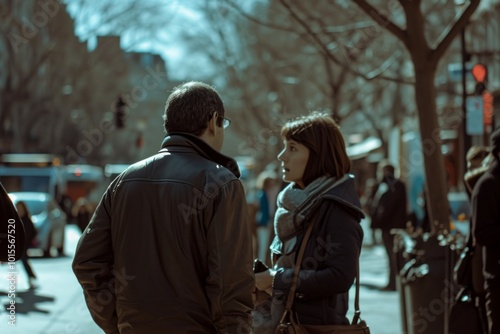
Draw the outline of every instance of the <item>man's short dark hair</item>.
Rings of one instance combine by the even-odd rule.
[[[216,111],[222,118],[225,114],[223,102],[218,93],[212,86],[201,82],[191,81],[175,87],[166,102],[164,118],[165,121],[164,126],[167,133],[178,132],[182,132],[199,136],[207,129],[207,123]],[[223,119],[219,118],[217,125],[222,126]]]
[[[303,181],[306,186],[317,178],[325,175],[340,178],[350,171],[350,161],[346,151],[345,141],[338,125],[331,116],[325,113],[314,112],[308,115],[300,117],[292,121],[286,123],[281,132],[281,136],[288,140],[293,140],[305,146],[309,149],[309,158],[304,172]]]

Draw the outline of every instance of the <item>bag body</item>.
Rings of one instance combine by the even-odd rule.
[[[474,295],[468,288],[463,288],[457,295],[455,302],[451,307],[449,318],[449,334],[464,334],[483,333],[480,313],[479,309],[476,305]]]
[[[355,324],[353,319],[353,324],[347,325],[304,325],[300,324],[296,321],[296,317],[291,313],[287,314],[288,310],[283,316],[283,317],[279,324],[275,330],[274,334],[340,334],[344,333],[357,334],[370,334],[370,331],[364,320],[358,320]]]
[[[312,334],[339,334],[343,333],[358,334],[370,334],[369,328],[364,321],[360,321],[360,323],[353,325],[327,325],[323,326],[315,325],[303,325],[304,330],[305,328],[305,333]]]

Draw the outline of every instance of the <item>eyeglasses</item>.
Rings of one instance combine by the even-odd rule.
[[[223,122],[222,120],[222,126],[224,129],[228,128],[231,123],[231,120],[222,116],[218,115],[218,119],[221,118],[222,118]]]

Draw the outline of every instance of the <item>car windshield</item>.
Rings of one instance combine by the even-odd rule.
[[[44,212],[46,207],[46,203],[38,200],[25,200],[22,202],[25,202],[29,210],[31,215],[38,215]]]

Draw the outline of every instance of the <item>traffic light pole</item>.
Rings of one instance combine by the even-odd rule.
[[[467,133],[467,112],[466,103],[467,99],[466,74],[466,64],[470,57],[466,50],[465,31],[465,26],[461,31],[461,43],[462,65],[462,109],[463,113],[462,126],[463,144],[462,146],[463,150],[462,159],[462,169],[463,173],[458,174],[460,175],[464,175],[467,168],[466,155],[467,151],[471,146],[471,137]]]

